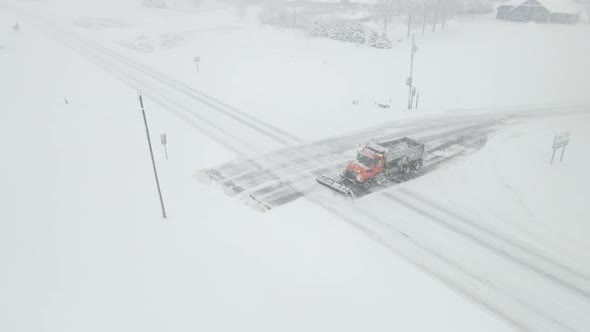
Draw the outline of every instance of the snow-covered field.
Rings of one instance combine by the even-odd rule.
[[[70,0],[53,0],[64,4],[60,7],[42,2],[27,6],[45,16],[58,17],[57,23],[78,34],[89,38],[175,78],[286,130],[308,139],[314,139],[343,133],[403,116],[408,94],[405,79],[409,71],[409,44],[405,39],[395,43],[392,50],[381,50],[323,39],[308,39],[305,32],[261,25],[253,7],[244,21],[231,9],[220,9],[218,5],[209,5],[199,11],[184,12],[138,8],[134,2],[117,4],[118,11],[110,10],[109,1],[93,6]],[[421,29],[416,30],[418,50],[415,61],[414,80],[420,95],[419,106],[423,113],[449,109],[573,104],[590,102],[585,88],[590,84],[590,76],[583,74],[590,71],[590,47],[586,41],[590,25],[582,24],[576,26],[562,25],[510,24],[487,17],[476,21],[462,20],[449,22],[446,30],[421,34]],[[89,21],[106,18],[118,24],[109,28],[85,28],[79,24],[80,20]],[[386,110],[375,106],[375,102],[386,104],[391,100],[392,109]],[[199,73],[193,60],[196,55],[201,57]],[[352,100],[359,100],[362,105],[354,106]],[[403,24],[390,24],[403,30]]]
[[[406,100],[405,79],[409,54],[405,40],[388,51],[318,39],[308,40],[302,33],[257,25],[253,8],[244,22],[233,9],[214,4],[195,11],[141,9],[134,3],[122,4],[113,12],[111,1],[92,6],[63,1],[4,1],[13,7],[1,7],[0,54],[3,159],[1,196],[6,213],[0,226],[1,273],[1,331],[164,331],[302,331],[392,331],[498,331],[516,328],[548,331],[590,328],[585,312],[588,307],[588,243],[587,176],[588,117],[579,106],[574,115],[510,119],[479,150],[449,162],[425,176],[349,203],[318,190],[268,213],[260,213],[213,186],[193,181],[194,171],[214,167],[240,156],[253,158],[285,146],[267,139],[271,127],[292,134],[288,144],[311,142],[395,120],[406,130],[429,123],[435,132],[438,119],[482,114],[482,120],[532,106],[587,104],[590,62],[587,25],[571,26],[525,25],[488,20],[452,22],[447,30],[417,38],[416,81],[421,93],[420,112],[402,111]],[[435,219],[410,211],[418,200],[405,195],[418,195],[449,210],[444,218],[459,220],[459,214],[487,231],[466,229],[478,242],[430,222]],[[169,219],[161,220],[136,92],[143,90]],[[575,132],[562,163],[548,164],[553,133],[566,130]],[[157,137],[165,131],[169,138],[168,161]],[[500,253],[516,243],[522,245],[510,260]],[[241,115],[226,123],[217,111]],[[385,110],[373,105],[391,99],[393,108]],[[18,34],[9,28],[17,19],[22,27]],[[201,56],[199,73],[192,59]],[[361,106],[352,106],[352,99],[361,99]],[[391,202],[405,200],[407,207]],[[534,270],[546,268],[549,276]],[[30,16],[34,12],[49,22]],[[559,106],[549,111],[570,110]]]
[[[489,143],[476,154],[440,171],[439,176],[416,180],[412,187],[453,208],[470,214],[489,226],[511,233],[531,244],[544,249],[546,253],[572,265],[589,275],[590,248],[586,237],[590,232],[590,213],[586,207],[590,194],[586,177],[587,155],[580,153],[589,142],[590,116],[583,115],[546,120],[533,120],[507,129],[493,136]],[[562,129],[573,131],[571,144],[565,150],[563,162],[559,162],[562,150],[557,151],[554,163],[550,164],[554,134]]]

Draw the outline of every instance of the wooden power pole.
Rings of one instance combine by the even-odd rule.
[[[156,165],[153,153],[149,129],[147,120],[144,107],[141,91],[139,94],[138,92],[140,104],[146,132],[148,143],[152,164],[158,192],[161,208],[162,216],[165,220],[167,217],[166,212],[162,195]]]

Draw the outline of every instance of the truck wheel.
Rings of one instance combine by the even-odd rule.
[[[372,185],[371,180],[368,179],[364,181],[361,185],[364,191],[368,191],[370,189],[371,185]]]
[[[414,164],[413,167],[415,171],[419,170],[422,166],[422,162],[421,160],[417,160]]]

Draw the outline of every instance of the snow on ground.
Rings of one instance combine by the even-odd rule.
[[[585,152],[590,141],[590,115],[577,115],[568,117],[534,120],[508,128],[494,135],[480,151],[437,171],[436,175],[419,178],[408,186],[458,211],[462,211],[493,228],[520,239],[561,261],[567,262],[579,270],[589,272],[590,247],[586,237],[590,232],[590,213],[587,206],[590,189],[586,184],[590,181],[587,170],[590,166],[590,160]],[[565,131],[572,131],[573,135],[564,155],[563,162],[559,162],[561,150],[557,152],[554,163],[550,164],[554,134]]]
[[[0,329],[7,331],[279,331],[390,331],[397,328],[406,331],[498,331],[506,329],[502,323],[396,257],[387,250],[324,211],[300,201],[272,214],[261,214],[191,180],[192,171],[232,158],[228,152],[145,100],[170,219],[160,219],[141,116],[138,109],[136,92],[34,28],[26,26],[17,34],[8,28],[16,20],[11,11],[0,11],[0,39],[5,47],[0,53],[0,89],[3,93],[0,129],[4,157],[0,167],[4,216],[0,229],[0,259],[3,263],[0,279],[0,310],[4,313]],[[156,137],[168,131],[170,160],[166,161]]]
[[[13,331],[146,330],[350,330],[460,330],[496,331],[506,328],[494,319],[328,213],[301,200],[263,215],[191,179],[192,172],[230,160],[235,156],[145,99],[170,219],[164,222],[160,218],[135,91],[56,42],[25,13],[1,9],[0,89],[4,91],[2,133],[6,157],[1,170],[7,222],[1,223],[0,244],[6,273],[2,273],[0,307],[9,317],[0,328]],[[233,9],[212,5],[188,12],[139,8],[135,2],[104,1],[90,6],[73,0],[19,2],[18,7],[47,17],[65,27],[233,105],[309,141],[357,130],[389,120],[430,115],[448,109],[478,112],[498,111],[516,106],[588,103],[589,65],[588,25],[569,26],[522,24],[492,20],[450,22],[447,30],[417,36],[415,80],[421,95],[419,112],[403,112],[407,99],[408,43],[403,39],[389,51],[320,39],[307,39],[304,32],[258,25],[255,7],[243,22]],[[585,250],[587,188],[581,188],[587,161],[583,153],[587,116],[522,124],[495,135],[479,153],[411,182],[408,186],[518,238],[580,269],[587,268]],[[552,134],[567,129],[575,130],[563,164],[548,165]],[[165,159],[157,136],[168,132],[170,160]],[[393,106],[388,111],[374,106],[374,102],[389,103]],[[18,19],[22,29],[18,34],[9,29]],[[202,57],[198,74],[192,58]]]
[[[405,79],[409,71],[409,43],[403,38],[389,51],[323,39],[308,39],[304,31],[277,28],[259,24],[256,7],[250,8],[248,17],[243,21],[233,8],[207,6],[199,10],[186,12],[140,8],[134,3],[125,3],[115,12],[104,6],[89,7],[70,0],[56,0],[52,3],[67,3],[67,11],[57,10],[48,3],[32,3],[25,7],[48,16],[58,17],[57,22],[72,30],[170,75],[286,130],[309,139],[316,139],[343,133],[385,121],[413,115],[405,111],[407,103],[407,88]],[[428,29],[423,37],[420,29],[416,29],[418,50],[415,61],[414,80],[420,94],[419,106],[422,114],[438,112],[446,109],[467,108],[509,107],[517,105],[533,105],[587,103],[590,99],[585,91],[590,82],[590,56],[590,45],[586,42],[590,28],[588,24],[570,25],[522,24],[485,18],[480,20],[449,21],[447,30],[432,32]],[[106,18],[132,26],[102,29],[84,28],[72,23],[81,19]],[[398,35],[404,24],[392,22],[390,34]],[[388,111],[375,106],[375,102],[393,106]],[[193,60],[196,55],[201,57],[199,73]],[[352,100],[360,100],[361,106],[352,105]]]

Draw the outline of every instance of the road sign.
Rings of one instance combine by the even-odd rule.
[[[569,143],[570,139],[572,133],[568,131],[566,132],[562,132],[555,135],[553,145],[553,152],[551,160],[551,164],[553,163],[555,155],[557,149],[562,148],[562,154],[561,152],[560,163],[563,159],[566,147]]]
[[[571,132],[561,132],[563,133],[556,134],[554,139],[553,148],[554,149],[561,148],[566,146],[570,143],[569,142],[571,136]]]

